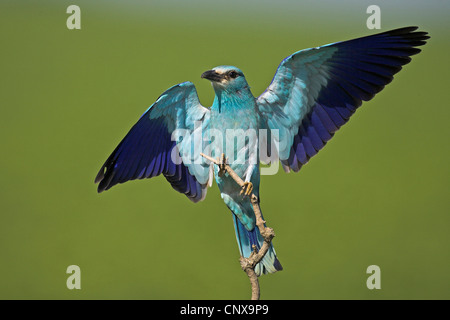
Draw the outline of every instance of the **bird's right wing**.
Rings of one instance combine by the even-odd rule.
[[[202,133],[209,126],[209,110],[201,105],[194,85],[190,81],[173,86],[163,93],[151,107],[145,112],[112,153],[101,168],[95,180],[99,184],[98,193],[106,190],[119,183],[123,183],[130,180],[155,177],[162,173],[176,191],[183,193],[192,201],[196,202],[204,199],[207,187],[212,183],[210,165],[202,161],[200,154],[203,141]]]
[[[421,51],[417,47],[425,44],[425,40],[429,38],[426,32],[414,32],[418,27],[407,27],[347,41],[334,43],[320,47],[302,50],[293,54],[282,61],[269,87],[257,100],[259,111],[262,117],[262,128],[279,131],[279,139],[275,142],[279,157],[285,170],[291,169],[297,171],[326,144],[340,127],[346,123],[362,102],[370,100],[393,79],[393,75],[401,70],[402,66],[412,61],[410,56]]]

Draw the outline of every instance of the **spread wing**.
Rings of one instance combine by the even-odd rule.
[[[407,27],[369,36],[299,51],[284,59],[279,66],[271,84],[257,100],[259,111],[262,116],[262,127],[269,129],[277,129],[279,136],[271,139],[276,142],[279,157],[286,171],[290,169],[297,171],[322,149],[340,127],[346,123],[362,102],[370,100],[388,84],[393,80],[393,76],[401,70],[403,66],[411,61],[410,56],[422,51],[415,47],[423,45],[428,37],[426,32],[416,32],[417,27]]]
[[[145,112],[112,153],[101,168],[95,180],[99,184],[98,189],[99,193],[117,184],[136,179],[150,178],[163,174],[175,190],[185,194],[191,200],[195,202],[205,199],[207,185],[213,182],[210,173],[210,166],[201,161],[199,151],[197,155],[192,152],[192,145],[202,145],[202,137],[201,132],[209,125],[209,110],[201,106],[195,87],[191,82],[186,82],[174,86],[164,92],[150,108]]]

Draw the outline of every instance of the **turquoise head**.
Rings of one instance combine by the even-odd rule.
[[[233,94],[237,94],[249,91],[249,87],[243,73],[239,68],[232,66],[218,66],[214,68],[203,73],[201,77],[205,79],[210,80],[216,93],[221,93],[224,91]]]

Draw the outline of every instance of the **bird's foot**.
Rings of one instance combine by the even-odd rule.
[[[243,186],[241,191],[240,194],[246,196],[250,196],[252,193],[253,188],[253,184],[250,182],[244,182],[244,186]]]
[[[224,153],[222,153],[220,158],[219,156],[218,160],[219,164],[218,165],[219,171],[218,173],[219,177],[222,177],[226,171],[227,160]]]

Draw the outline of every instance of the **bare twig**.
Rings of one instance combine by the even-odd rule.
[[[252,289],[252,300],[259,300],[260,296],[260,290],[258,278],[254,270],[257,264],[262,260],[269,249],[273,238],[275,235],[273,229],[265,226],[265,222],[262,218],[258,197],[252,193],[250,197],[251,204],[252,204],[256,219],[256,225],[258,228],[262,237],[264,238],[264,242],[259,251],[257,250],[256,246],[253,246],[253,251],[250,256],[247,258],[241,256],[240,261],[241,267],[246,273],[250,281]],[[215,159],[200,152],[201,156],[219,166],[219,175],[223,175],[226,171],[234,181],[242,188],[245,186],[245,182],[236,174],[226,162],[224,154],[222,154],[221,158]]]

